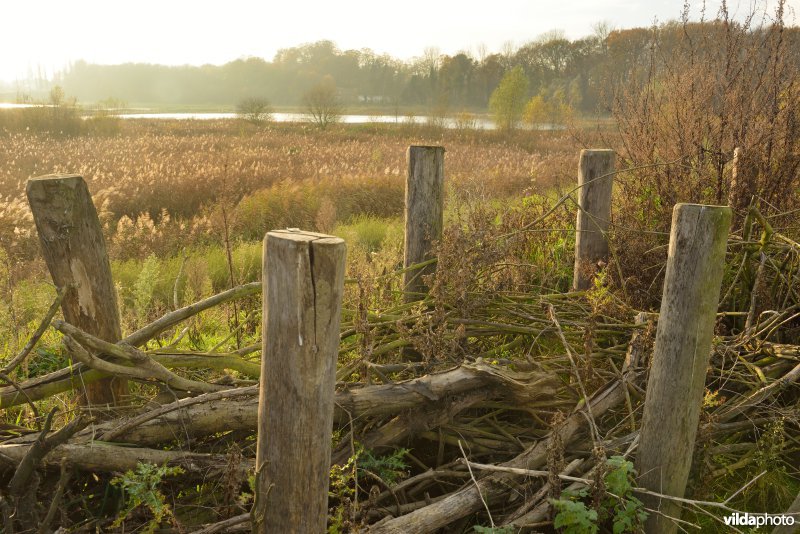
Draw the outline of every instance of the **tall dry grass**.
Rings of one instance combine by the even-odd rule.
[[[361,215],[392,217],[402,215],[406,148],[411,144],[441,144],[447,147],[446,172],[450,192],[465,198],[495,198],[520,194],[532,186],[547,187],[561,174],[559,161],[573,161],[576,148],[568,134],[558,132],[505,136],[492,132],[447,131],[439,129],[380,128],[340,126],[324,134],[298,124],[256,128],[235,121],[126,121],[117,135],[61,137],[35,133],[0,133],[0,244],[15,258],[30,259],[37,256],[35,232],[24,195],[25,181],[30,177],[52,173],[73,173],[85,176],[116,258],[144,258],[151,253],[162,255],[173,253],[188,244],[216,243],[222,223],[220,209],[224,201],[234,239],[258,239],[270,228],[293,226],[329,231],[339,223]],[[546,153],[558,146],[556,155]]]

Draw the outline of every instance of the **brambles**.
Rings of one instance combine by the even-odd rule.
[[[795,49],[799,29],[786,26],[785,2],[780,0],[772,13],[754,8],[743,16],[732,14],[724,1],[715,19],[699,23],[689,21],[690,2],[686,2],[682,21],[638,31],[638,39],[649,44],[647,53],[632,63],[614,99],[613,113],[618,125],[620,140],[617,152],[635,170],[618,175],[615,240],[620,244],[618,262],[621,275],[614,282],[626,285],[629,293],[638,303],[653,305],[651,288],[660,287],[661,239],[657,234],[668,229],[673,205],[679,201],[732,206],[734,210],[733,231],[740,232],[749,208],[753,205],[776,223],[792,226],[797,216],[779,214],[793,210],[800,201],[800,120],[800,74]],[[621,52],[625,39],[633,39],[633,30],[612,33],[609,38]],[[735,161],[735,149],[742,149]],[[642,228],[653,233],[641,234]]]

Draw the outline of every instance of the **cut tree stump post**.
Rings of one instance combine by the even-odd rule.
[[[97,213],[84,179],[76,175],[49,175],[30,179],[27,184],[27,196],[36,226],[44,258],[55,285],[67,289],[61,304],[64,317],[67,322],[105,341],[116,342],[121,338],[120,319],[115,290],[105,243]],[[126,400],[129,392],[127,381],[110,377],[86,385],[80,397],[81,402],[91,405],[118,404]]]
[[[637,465],[640,485],[656,492],[683,498],[689,474],[703,397],[723,273],[727,239],[731,221],[731,211],[729,207],[688,204],[678,204],[674,207],[663,293],[652,361],[646,394]],[[680,517],[680,507],[673,501],[644,496],[643,500],[649,508],[660,510],[661,514],[652,513],[647,520],[646,531],[653,534],[674,533],[678,525],[664,516]]]
[[[405,227],[404,268],[433,259],[433,243],[441,238],[443,227],[444,199],[444,148],[440,146],[410,146],[407,153],[408,172],[405,190]],[[403,284],[407,301],[419,300],[427,290],[423,277],[436,271],[436,264],[429,264],[422,268],[409,270],[404,273]]]
[[[263,345],[258,417],[258,434],[256,464],[256,502],[253,508],[253,532],[257,534],[287,532],[315,534],[326,530],[336,365],[338,352],[340,316],[344,282],[346,246],[341,238],[297,230],[269,231],[264,240],[263,270]]]
[[[615,167],[615,154],[612,149],[581,150],[578,176],[579,186],[579,209],[577,215],[574,274],[573,279],[573,290],[582,291],[590,288],[597,273],[599,262],[607,262],[609,249],[606,235],[611,215],[611,204],[613,181],[613,174]]]

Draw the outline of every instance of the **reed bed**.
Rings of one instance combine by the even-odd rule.
[[[111,242],[112,255],[122,258],[174,254],[187,244],[206,241],[221,232],[223,207],[230,216],[234,237],[248,239],[260,236],[274,224],[323,229],[360,215],[396,216],[402,213],[402,185],[406,167],[404,156],[408,144],[447,144],[447,177],[455,194],[496,198],[521,193],[532,186],[547,187],[558,175],[558,154],[543,154],[562,144],[559,154],[568,154],[573,143],[566,133],[539,133],[542,143],[522,137],[505,137],[493,132],[456,132],[418,127],[392,130],[342,126],[323,133],[301,125],[275,125],[260,129],[234,121],[166,121],[155,125],[132,120],[121,125],[120,133],[109,136],[56,137],[31,133],[0,133],[0,243],[13,258],[30,259],[36,256],[35,232],[25,198],[25,181],[31,177],[53,173],[80,174],[86,179]]]

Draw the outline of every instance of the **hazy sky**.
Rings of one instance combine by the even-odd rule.
[[[683,0],[461,0],[408,0],[383,2],[355,0],[226,0],[222,1],[150,0],[7,0],[0,3],[0,80],[13,81],[41,68],[48,74],[79,58],[98,63],[144,62],[170,64],[221,64],[244,56],[258,56],[271,60],[278,49],[322,39],[334,40],[342,49],[366,47],[404,59],[421,55],[425,47],[433,46],[448,54],[463,50],[475,51],[482,42],[490,52],[499,51],[506,41],[520,45],[551,29],[561,29],[572,39],[588,35],[597,21],[606,21],[617,28],[643,26],[679,17]],[[750,6],[750,1],[731,0],[732,9],[742,12]],[[800,14],[800,0],[789,0],[790,9]],[[719,1],[709,0],[708,13],[716,12]]]

